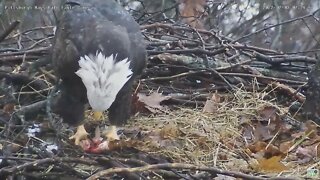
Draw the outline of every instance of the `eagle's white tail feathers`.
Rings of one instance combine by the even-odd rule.
[[[107,57],[100,52],[97,52],[96,55],[86,55],[80,58],[79,63],[80,68],[76,73],[82,80],[87,90],[87,95],[89,103],[92,108],[97,111],[103,111],[108,109],[114,101],[118,93],[132,75],[132,71],[130,68],[130,63],[127,58],[116,62],[116,56],[112,55]]]

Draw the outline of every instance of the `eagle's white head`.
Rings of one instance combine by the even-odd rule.
[[[130,63],[127,58],[116,62],[116,56],[112,55],[108,56],[108,57],[97,51],[96,55],[85,55],[84,57],[80,57],[79,64],[80,68],[76,73],[82,80],[87,90],[87,97],[90,105],[94,111],[103,111],[108,109],[114,101],[119,91],[130,78],[132,75],[132,71],[129,67]]]

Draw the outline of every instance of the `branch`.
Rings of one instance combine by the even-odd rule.
[[[6,168],[1,168],[0,171],[0,175],[3,175],[12,174],[19,171],[24,171],[22,170],[28,167],[37,166],[38,166],[42,164],[46,164],[50,163],[51,164],[56,162],[56,160],[52,158],[47,158],[43,159],[37,160],[31,162],[23,163],[25,164],[15,166],[13,167],[8,168],[4,167]]]
[[[211,167],[202,166],[198,166],[190,164],[176,163],[162,163],[164,164],[160,164],[148,165],[139,167],[131,168],[114,168],[103,170],[94,174],[88,178],[86,179],[89,180],[93,180],[98,179],[103,176],[110,175],[116,173],[131,172],[140,172],[152,170],[157,169],[165,169],[169,168],[174,169],[183,169],[196,170],[209,172],[212,174],[220,174],[229,176],[237,178],[241,178],[249,180],[263,180],[267,179],[276,180],[293,180],[293,178],[266,178],[249,175],[238,172],[223,170]]]
[[[276,81],[284,83],[299,85],[304,85],[305,83],[306,82],[298,81],[290,80],[286,79],[270,77],[258,75],[251,74],[237,73],[219,73],[224,76],[241,77],[247,77],[261,79],[271,81],[269,82]]]
[[[283,55],[276,57],[271,57],[257,52],[253,52],[253,57],[254,57],[258,60],[262,62],[264,62],[275,66],[284,63],[301,62],[313,64],[315,64],[317,60],[314,58],[309,57],[305,56],[295,56]]]
[[[39,166],[43,164],[52,164],[64,162],[72,163],[76,163],[88,165],[98,165],[98,162],[95,161],[90,159],[78,158],[44,158],[46,159],[42,159],[36,160],[22,164],[11,167],[4,167],[0,169],[0,175],[4,175],[13,174],[23,170],[28,167],[34,167]],[[0,159],[11,159],[10,157],[8,158],[4,157],[0,157]]]
[[[49,47],[33,48],[35,49],[26,50],[15,52],[6,53],[0,54],[0,57],[9,56],[23,55],[26,54],[33,54],[33,55],[35,54],[40,55],[47,54],[51,48],[51,46],[47,46]]]
[[[214,51],[206,50],[198,48],[190,49],[171,50],[160,50],[162,51],[156,50],[147,50],[148,54],[150,55],[154,55],[158,54],[163,53],[179,54],[188,54],[193,53],[191,54],[201,55],[206,54],[212,56],[225,52],[226,47],[221,47],[221,48]]]
[[[290,23],[295,21],[302,20],[305,18],[311,17],[315,15],[320,9],[317,9],[317,10],[310,14],[292,19],[276,24],[265,27],[260,29],[256,31],[241,37],[233,41],[234,42],[232,43],[237,42],[250,36],[254,35],[271,28],[282,25]]]
[[[200,70],[198,71],[190,71],[174,75],[165,77],[158,77],[143,79],[141,79],[141,82],[149,81],[166,80],[171,80],[177,78],[179,78],[191,75],[204,73],[208,71],[206,70]]]

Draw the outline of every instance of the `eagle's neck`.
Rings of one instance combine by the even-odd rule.
[[[130,78],[132,75],[132,71],[129,67],[130,63],[127,58],[116,62],[116,56],[112,55],[108,57],[101,53],[102,52],[97,52],[96,55],[85,55],[84,57],[80,57],[79,64],[80,68],[76,73],[82,80],[87,90],[87,95],[89,103],[93,110],[99,111],[103,111],[108,109],[114,101],[117,95],[120,90]]]

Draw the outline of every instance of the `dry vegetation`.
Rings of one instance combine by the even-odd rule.
[[[208,179],[297,179],[312,178],[316,179],[320,176],[314,172],[320,168],[318,160],[320,151],[320,131],[317,125],[303,116],[301,112],[305,98],[303,94],[308,86],[306,73],[317,61],[315,57],[297,53],[286,53],[263,47],[254,46],[239,42],[214,30],[206,30],[204,6],[204,0],[199,3],[178,7],[182,14],[193,15],[198,18],[181,17],[178,23],[170,21],[161,13],[146,13],[140,16],[141,29],[148,44],[148,65],[136,87],[133,98],[132,119],[121,131],[122,140],[111,143],[108,150],[104,149],[94,152],[90,150],[84,151],[79,147],[75,147],[68,139],[74,127],[67,127],[52,111],[51,105],[58,91],[54,86],[56,79],[50,64],[50,51],[53,25],[21,31],[14,31],[19,23],[12,23],[0,37],[0,63],[1,67],[0,74],[1,83],[0,90],[0,178],[18,177],[53,179],[61,178],[78,179]],[[103,128],[109,121],[88,123],[92,138],[99,135],[94,128],[98,123]],[[247,38],[275,27],[271,25],[237,38]],[[315,18],[316,11],[294,19]],[[43,32],[48,36],[42,38],[32,38],[31,34]],[[191,0],[180,0],[180,4],[194,2]],[[89,111],[87,119],[91,119]]]

